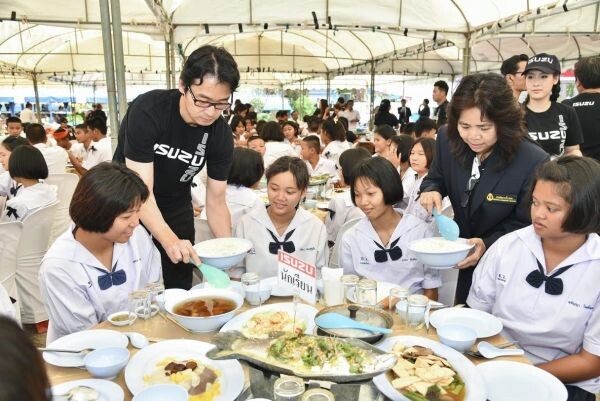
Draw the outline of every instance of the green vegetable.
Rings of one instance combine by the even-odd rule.
[[[427,398],[423,396],[420,393],[409,391],[406,392],[402,394],[407,398],[412,401],[429,401]]]
[[[455,395],[459,395],[463,389],[464,388],[464,384],[457,384],[450,392]]]

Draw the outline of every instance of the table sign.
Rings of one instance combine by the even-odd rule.
[[[316,299],[317,288],[316,281],[316,267],[301,260],[279,249],[278,254],[278,287],[286,289],[302,298],[307,303],[316,304]]]

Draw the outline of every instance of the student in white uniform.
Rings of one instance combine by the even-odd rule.
[[[233,151],[233,158],[227,181],[226,200],[231,216],[232,228],[232,232],[234,232],[238,222],[244,215],[257,208],[264,208],[264,204],[253,189],[257,187],[264,173],[264,167],[261,155],[257,152],[250,149],[237,147]],[[202,219],[206,219],[206,210],[203,210],[200,216]]]
[[[400,175],[402,182],[404,197],[403,199],[396,207],[403,209],[407,207],[410,194],[412,193],[412,189],[415,184],[415,172],[410,166],[410,153],[415,141],[410,135],[402,134],[393,137],[392,136],[388,160],[390,160]]]
[[[364,213],[352,202],[349,183],[352,183],[352,172],[354,167],[363,160],[369,159],[373,156],[364,148],[352,148],[345,151],[340,155],[339,162],[340,168],[338,173],[340,178],[339,185],[341,192],[336,191],[334,196],[330,201],[328,207],[328,214],[325,220],[329,243],[332,247],[337,238],[340,228],[347,222],[357,218],[364,217]]]
[[[284,142],[285,138],[282,131],[281,126],[277,121],[270,121],[265,124],[260,134],[265,143],[265,152],[263,156],[265,168],[268,168],[274,161],[283,156],[289,156],[296,157],[298,156],[294,149],[289,144]]]
[[[323,150],[323,156],[327,159],[333,161],[337,166],[338,164],[339,157],[343,151],[351,147],[350,143],[346,141],[346,131],[341,123],[335,123],[332,118],[327,120],[323,121],[321,132],[321,140],[325,147]]]
[[[308,263],[312,264],[318,269],[327,264],[328,258],[327,236],[324,224],[316,216],[298,206],[306,193],[309,179],[308,171],[304,162],[300,158],[284,156],[276,160],[266,171],[269,206],[257,208],[242,217],[235,231],[237,237],[249,239],[253,243],[253,247],[245,259],[245,272],[253,272],[264,278],[275,276],[277,272],[277,254],[280,249]]]
[[[332,161],[320,156],[321,151],[319,138],[315,136],[306,136],[301,142],[301,158],[305,161],[310,177],[327,174],[331,176],[331,182],[336,183],[338,180],[338,175],[335,163]]]
[[[16,148],[11,154],[9,162],[9,172],[14,181],[21,187],[17,194],[6,202],[5,210],[2,213],[1,222],[15,221],[21,221],[35,211],[56,201],[57,199],[57,186],[47,184],[40,180],[48,178],[48,169],[44,157],[38,149],[30,145],[24,145]]]
[[[100,163],[112,160],[112,156],[113,154],[110,139],[106,137],[107,131],[106,120],[100,117],[94,117],[87,120],[86,123],[91,137],[93,141],[89,148],[89,153],[87,157],[82,163],[71,157],[71,162],[76,171],[82,176],[87,171]]]
[[[376,127],[373,136],[373,142],[375,153],[373,156],[378,156],[383,157],[389,159],[390,153],[390,149],[393,137],[396,136],[396,131],[390,126],[386,124],[383,124]]]
[[[50,174],[65,173],[66,165],[68,161],[68,154],[63,148],[58,146],[49,144],[48,136],[43,126],[34,122],[26,127],[26,136],[31,145],[39,149],[44,157]]]
[[[69,211],[74,224],[53,243],[43,259],[40,270],[40,286],[49,316],[48,342],[70,333],[87,329],[107,319],[110,314],[128,309],[128,296],[132,291],[143,289],[147,283],[156,282],[161,279],[161,262],[160,255],[149,234],[139,223],[140,208],[149,196],[148,188],[136,173],[119,164],[102,163],[91,170],[81,178],[74,192]]]
[[[596,233],[600,232],[600,205],[600,165],[594,159],[566,156],[544,164],[538,169],[533,186],[530,211],[533,224],[505,235],[493,244],[480,261],[476,269],[467,302],[470,307],[490,312],[503,322],[503,336],[518,341],[530,360],[565,383],[569,393],[568,401],[596,401],[595,394],[600,392],[600,285],[600,237]]]
[[[85,162],[92,151],[91,149],[92,143],[92,137],[91,133],[88,129],[86,124],[79,124],[75,126],[75,136],[77,143],[73,145],[68,153],[71,164],[74,158],[81,163]]]
[[[0,144],[0,164],[3,171],[0,175],[0,196],[4,196],[8,200],[17,195],[17,194],[22,188],[22,186],[13,180],[8,170],[11,153],[17,148],[24,145],[28,145],[28,141],[24,138],[20,137],[13,137],[11,136],[4,139]]]
[[[356,274],[379,281],[390,282],[409,289],[413,293],[421,293],[433,300],[438,300],[437,288],[441,286],[441,278],[439,271],[426,268],[408,249],[409,243],[415,240],[434,236],[428,224],[409,214],[404,215],[392,207],[403,198],[401,181],[397,171],[390,162],[382,157],[373,157],[358,164],[352,172],[351,195],[353,202],[367,215],[342,235],[339,257],[339,264],[344,270],[344,274]]]
[[[294,150],[299,157],[301,150],[301,141],[299,138],[299,128],[297,124],[291,120],[287,120],[281,124],[282,128],[282,132],[285,138],[283,142],[290,145]]]
[[[258,135],[254,135],[250,136],[247,140],[247,146],[248,148],[256,151],[261,154],[262,157],[266,156],[265,155],[266,150],[265,143],[264,139]]]

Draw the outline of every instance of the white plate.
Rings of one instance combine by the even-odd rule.
[[[433,312],[430,316],[430,323],[437,329],[440,325],[447,324],[457,324],[469,327],[476,331],[478,338],[490,337],[500,333],[503,327],[502,322],[496,317],[486,312],[475,309],[465,308],[447,308]]]
[[[490,401],[566,401],[568,396],[565,386],[556,377],[545,371],[532,365],[509,361],[489,361],[477,365],[477,369],[482,376],[487,388],[487,396]]]
[[[77,386],[87,386],[94,389],[100,393],[100,397],[98,401],[124,401],[124,393],[120,386],[108,380],[94,379],[84,379],[82,380],[78,380],[66,382],[52,387],[52,394],[61,395],[66,393],[73,388]],[[66,397],[53,397],[52,401],[64,401]]]
[[[128,338],[123,334],[119,332],[111,330],[85,330],[64,336],[47,345],[48,348],[75,350],[79,350],[87,348],[95,348],[116,347],[127,348],[129,343]],[[80,354],[54,353],[52,352],[43,352],[43,357],[46,362],[52,365],[63,367],[79,367],[84,365],[84,355]]]
[[[241,331],[244,324],[256,314],[261,312],[272,311],[287,311],[292,317],[294,310],[294,303],[278,303],[276,304],[270,304],[248,310],[236,316],[225,324],[221,329],[220,332],[237,330]],[[306,324],[306,328],[305,333],[310,334],[314,334],[315,327],[314,318],[318,312],[317,309],[309,305],[298,303],[297,317],[303,320]]]
[[[400,342],[406,346],[418,345],[430,348],[437,355],[446,359],[459,374],[464,382],[466,387],[466,394],[465,401],[482,401],[486,399],[486,390],[483,378],[472,362],[468,360],[465,356],[454,350],[438,342],[421,337],[409,336],[398,336],[388,338],[381,343],[377,345],[378,348],[387,352],[391,352],[395,343]],[[382,393],[393,401],[410,401],[405,397],[391,385],[386,373],[374,377],[373,381],[376,386]]]
[[[221,393],[213,401],[228,401],[236,399],[243,389],[244,381],[244,373],[240,364],[234,360],[212,361],[204,355],[215,346],[205,342],[191,340],[166,340],[146,347],[138,351],[130,360],[125,370],[125,383],[134,396],[148,386],[143,379],[144,375],[150,374],[154,371],[156,363],[169,357],[180,359],[195,359],[206,365],[219,371],[220,375],[218,379],[221,383]]]

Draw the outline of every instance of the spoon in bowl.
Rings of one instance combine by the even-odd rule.
[[[149,341],[147,337],[144,335],[140,333],[134,332],[126,332],[122,333],[125,334],[129,339],[132,346],[138,349],[141,349],[149,345]]]
[[[227,288],[230,284],[230,279],[228,275],[223,271],[207,264],[202,263],[199,265],[195,265],[199,268],[207,282],[211,284],[214,288]]]
[[[456,222],[452,219],[439,213],[438,212],[435,207],[432,209],[432,213],[435,219],[439,231],[443,238],[449,241],[455,241],[459,238],[460,230]]]

